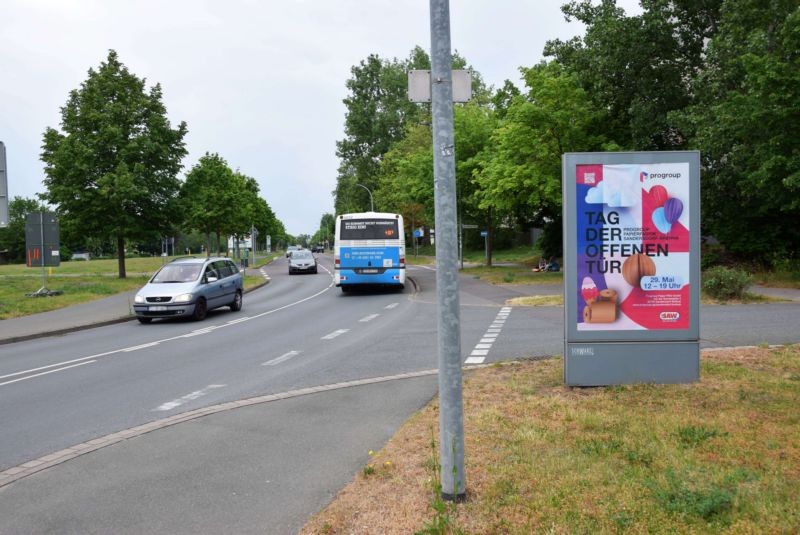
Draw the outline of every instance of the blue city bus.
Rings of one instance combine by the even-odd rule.
[[[378,285],[391,286],[400,290],[404,288],[406,275],[405,262],[405,241],[403,219],[401,215],[392,213],[366,212],[339,215],[336,219],[334,250],[334,272],[335,284],[345,292],[358,285]]]

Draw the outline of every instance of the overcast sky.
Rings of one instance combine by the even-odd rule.
[[[43,166],[38,157],[45,127],[60,128],[60,107],[65,104],[70,90],[79,88],[89,68],[96,68],[113,48],[130,71],[147,80],[148,87],[160,82],[172,125],[188,122],[187,152],[181,179],[206,151],[219,153],[231,167],[257,179],[263,196],[292,235],[315,233],[323,213],[333,212],[333,196],[338,164],[334,142],[343,138],[345,83],[352,67],[373,53],[383,58],[405,59],[416,44],[430,50],[429,1],[419,0],[229,0],[225,2],[192,0],[3,0],[0,15],[0,140],[6,144],[10,197],[33,197],[42,190]],[[521,87],[518,68],[539,62],[547,39],[566,38],[584,32],[580,24],[566,22],[560,10],[563,0],[450,0],[452,46],[495,88],[509,78]],[[636,0],[621,0],[618,5],[638,11]]]

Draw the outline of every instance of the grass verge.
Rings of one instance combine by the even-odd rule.
[[[481,266],[470,267],[462,270],[462,274],[493,284],[509,284],[522,285],[529,284],[534,285],[538,284],[555,285],[563,284],[563,272],[535,272],[529,267],[525,265],[516,265],[514,266],[495,266],[491,267]]]
[[[63,294],[49,297],[27,297],[26,294],[34,293],[42,286],[41,269],[28,268],[24,265],[8,265],[0,266],[0,320],[44,312],[87,302],[123,292],[133,291],[143,286],[147,280],[162,264],[162,259],[158,257],[152,258],[134,258],[126,259],[126,279],[118,279],[117,260],[101,260],[65,262],[58,267],[46,269],[45,286],[51,290],[60,290]],[[263,277],[256,275],[256,270],[249,268],[244,281],[246,289],[264,283]]]
[[[451,506],[441,533],[794,533],[800,523],[800,416],[800,345],[775,349],[757,348],[702,352],[700,382],[686,385],[636,385],[599,388],[568,388],[562,384],[563,360],[554,359],[497,365],[465,374],[464,386],[467,503]],[[429,447],[432,430],[438,430],[438,405],[435,400],[411,418],[381,451],[369,457],[370,470],[361,471],[331,504],[309,522],[301,533],[401,533],[430,532],[431,519],[440,518],[431,489],[434,476]]]

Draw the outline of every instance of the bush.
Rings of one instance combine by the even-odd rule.
[[[705,292],[710,296],[717,299],[741,299],[752,282],[750,275],[741,270],[718,266],[707,270],[703,273],[702,287]]]

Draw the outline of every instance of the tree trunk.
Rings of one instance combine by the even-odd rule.
[[[118,270],[120,280],[126,278],[125,258],[125,243],[124,239],[121,235],[117,237]]]
[[[210,257],[211,249],[211,240],[210,236],[211,236],[209,232],[205,232],[205,252],[207,257]]]
[[[217,252],[216,256],[221,256],[221,235],[220,231],[216,231],[216,238]]]

